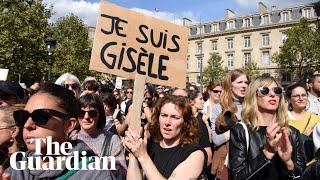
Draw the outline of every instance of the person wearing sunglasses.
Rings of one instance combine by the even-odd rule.
[[[226,76],[224,80],[220,99],[220,103],[213,106],[210,117],[211,131],[212,138],[213,144],[215,151],[213,154],[212,166],[211,171],[217,178],[221,178],[223,173],[227,172],[224,166],[225,158],[226,160],[228,142],[230,138],[230,129],[234,123],[240,120],[241,118],[242,103],[246,93],[249,82],[248,77],[245,72],[239,69],[235,69],[230,71]]]
[[[299,131],[293,127],[288,125],[287,108],[282,89],[277,81],[272,76],[262,76],[250,83],[243,103],[242,118],[243,124],[237,123],[231,129],[229,145],[229,170],[232,179],[245,179],[272,180],[295,179],[300,177],[306,165],[306,158],[302,142],[299,136]]]
[[[40,155],[35,154],[36,146],[36,139],[45,139],[48,137],[52,137],[52,142],[58,142],[60,146],[63,142],[69,142],[72,144],[72,148],[67,150],[68,155],[64,155],[60,152],[56,152],[67,158],[73,157],[75,152],[86,152],[86,157],[95,156],[94,152],[84,143],[81,141],[70,141],[68,138],[68,134],[76,127],[79,110],[79,107],[77,101],[72,92],[58,85],[51,83],[45,83],[37,93],[31,96],[23,110],[14,111],[13,116],[16,124],[23,128],[23,138],[28,150],[22,158],[21,163]],[[6,176],[10,175],[11,179],[54,179],[58,178],[65,179],[68,177],[68,179],[112,179],[115,177],[108,171],[92,170],[88,171],[67,169],[65,161],[61,161],[62,170],[37,170],[26,168],[27,169],[17,170],[9,167],[2,176]],[[41,159],[55,159],[55,163],[57,156],[46,154],[47,146],[46,141],[41,141],[40,145],[41,151]],[[79,164],[85,163],[89,165],[90,161],[80,162],[79,160]],[[21,167],[18,162],[17,166]],[[83,153],[80,153],[81,158]]]
[[[209,98],[205,101],[203,109],[203,113],[206,117],[207,120],[210,117],[212,109],[213,106],[220,103],[220,98],[222,90],[222,86],[220,82],[216,81],[214,82],[210,82],[207,87],[207,92],[209,96]]]
[[[80,127],[80,129],[77,135],[78,139],[84,141],[94,152],[94,153],[100,157],[107,156],[114,156],[116,159],[116,167],[117,171],[112,171],[118,179],[125,179],[127,167],[125,162],[124,149],[121,142],[119,136],[105,129],[106,119],[103,102],[97,94],[91,93],[87,93],[79,98],[80,111],[78,115]]]
[[[306,110],[306,108],[308,101],[308,95],[304,85],[303,85],[299,83],[295,83],[287,87],[286,94],[286,98],[288,102],[289,108],[288,114],[289,120],[289,124],[299,130],[301,134],[301,138],[303,142],[308,162],[312,160],[314,156],[314,148],[311,135],[315,126],[319,121],[320,123],[320,116]]]
[[[56,84],[60,85],[73,92],[75,97],[78,98],[79,98],[81,90],[81,85],[79,79],[74,75],[70,73],[64,73],[55,81],[55,85]]]
[[[128,104],[132,104],[133,94],[133,88],[130,87],[125,90],[126,99],[121,102],[120,107],[122,115],[126,115],[125,113],[128,108]]]
[[[13,82],[6,80],[8,81],[0,81],[0,108],[3,108],[8,107],[8,106],[17,104],[24,103],[25,94],[24,89],[18,84],[20,83]]]

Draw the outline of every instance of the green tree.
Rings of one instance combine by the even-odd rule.
[[[242,70],[246,72],[250,80],[252,80],[258,77],[259,75],[260,77],[260,73],[258,69],[257,68],[257,64],[253,62],[249,62],[245,64],[242,68]]]
[[[303,18],[298,25],[295,26],[290,29],[286,30],[287,39],[280,51],[280,52],[273,55],[273,61],[278,64],[280,68],[284,69],[287,72],[292,72],[296,77],[300,77],[304,74],[310,70],[310,68],[318,69],[320,66],[319,52],[320,48],[319,43],[319,33],[312,27],[310,27],[310,23],[305,19]]]
[[[48,25],[47,21],[51,14],[51,9],[46,9],[44,4],[40,2],[42,1],[26,0],[22,1],[10,0],[1,1],[0,6],[0,68],[9,68],[9,79],[17,81],[21,76],[21,82],[30,83],[37,79],[46,72],[46,52],[44,40],[48,31]]]
[[[89,70],[89,66],[91,53],[91,49],[90,45],[91,43],[88,38],[88,34],[89,30],[82,20],[73,14],[71,14],[64,17],[59,18],[56,23],[53,24],[51,28],[52,35],[58,42],[54,51],[53,76],[57,77],[66,72],[69,72],[77,76],[78,78],[83,80],[87,76],[98,76],[99,73]]]
[[[208,65],[204,70],[204,76],[203,78],[204,84],[207,84],[212,81],[222,81],[227,72],[227,69],[222,67],[223,62],[220,55],[217,53],[212,53],[210,58],[208,61]]]

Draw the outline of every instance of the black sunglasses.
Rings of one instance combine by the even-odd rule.
[[[132,94],[134,93],[132,91],[129,91],[125,93],[130,94],[128,93]]]
[[[83,119],[86,113],[88,112],[89,116],[92,118],[94,118],[98,116],[98,111],[94,109],[95,110],[84,111],[86,110],[80,110],[79,116],[77,116],[81,119]]]
[[[269,94],[270,92],[270,90],[268,87],[261,87],[259,88],[258,88],[257,92],[261,95],[265,96]],[[283,91],[281,87],[274,87],[270,89],[273,91],[276,95],[281,95]]]
[[[68,88],[70,87],[74,90],[79,88],[79,85],[75,83],[71,84],[64,84],[64,86],[66,89],[70,89]]]
[[[223,91],[217,90],[211,90],[212,92],[217,93],[221,93]]]
[[[22,110],[18,110],[13,112],[13,116],[15,121],[18,126],[23,126],[29,118],[30,117],[31,117],[33,122],[37,125],[45,125],[48,121],[50,118],[54,116],[62,119],[65,120],[70,118],[70,116],[66,114],[55,110],[49,109],[39,109],[35,110],[31,113],[27,112],[29,111]]]

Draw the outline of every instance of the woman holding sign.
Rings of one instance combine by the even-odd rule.
[[[134,132],[129,129],[126,133],[124,140],[124,145],[130,152],[129,157],[130,157],[127,177],[131,179],[142,179],[142,174],[139,167],[140,164],[144,173],[148,179],[166,179],[170,178],[181,179],[194,179],[200,176],[206,163],[206,154],[202,148],[197,145],[199,139],[198,120],[193,116],[191,107],[184,97],[169,96],[159,100],[154,110],[151,123],[148,128],[152,141],[147,141],[146,132],[144,138],[140,137]]]

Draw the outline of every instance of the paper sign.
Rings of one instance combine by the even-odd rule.
[[[134,79],[136,74],[147,75],[146,82],[162,85],[166,85],[176,87],[185,87],[186,77],[187,44],[188,38],[188,27],[180,26],[148,16],[139,13],[107,2],[101,2],[94,39],[90,65],[90,70],[95,70],[101,72],[112,74],[130,79]]]
[[[0,68],[0,80],[5,81],[7,80],[7,76],[8,76],[9,69],[6,69]]]
[[[116,77],[116,81],[115,86],[116,89],[122,89],[122,78],[120,77]]]

